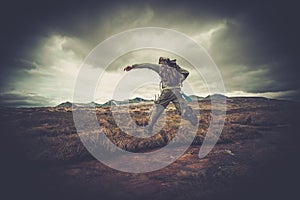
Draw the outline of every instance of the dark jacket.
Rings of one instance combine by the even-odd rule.
[[[157,64],[147,63],[143,63],[141,64],[136,64],[132,65],[133,69],[150,69],[158,73],[159,74],[161,66],[162,65]],[[183,76],[180,79],[180,83],[181,83],[188,77],[189,73],[187,70],[181,68],[180,66],[176,65],[176,70]],[[162,89],[170,87],[166,82],[162,82]],[[176,86],[176,87],[180,88],[180,85]],[[174,87],[173,85],[172,87]]]

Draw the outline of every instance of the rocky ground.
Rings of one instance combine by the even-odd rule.
[[[210,123],[212,115],[210,101],[206,100],[190,103],[194,110],[200,110],[198,131],[192,135],[194,139],[193,143],[187,151],[180,158],[170,165],[160,170],[141,174],[127,173],[111,169],[94,158],[85,148],[80,141],[73,121],[72,108],[68,107],[46,108],[1,108],[1,152],[2,156],[1,177],[3,184],[1,195],[7,196],[11,199],[27,198],[32,199],[172,199],[281,199],[294,198],[297,193],[299,174],[299,137],[297,129],[300,104],[295,102],[274,100],[262,98],[228,98],[225,125],[217,144],[205,158],[199,159],[198,153]],[[159,133],[149,138],[137,138],[128,135],[117,127],[109,106],[96,107],[97,117],[102,130],[114,144],[128,151],[136,152],[153,151],[164,146],[174,138],[180,118],[171,105],[167,110],[167,120],[162,129]],[[130,106],[131,121],[141,126],[147,124],[151,104],[135,104]],[[180,142],[191,136],[187,127],[186,136],[179,138],[179,144],[173,151],[183,151]],[[123,165],[131,161],[120,156],[114,161]]]

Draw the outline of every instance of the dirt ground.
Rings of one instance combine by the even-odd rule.
[[[1,192],[2,199],[153,199],[208,199],[297,199],[300,174],[299,151],[298,113],[300,104],[295,102],[274,100],[262,98],[228,98],[225,125],[217,144],[205,158],[199,159],[198,153],[204,138],[211,119],[211,108],[210,101],[200,101],[189,104],[195,109],[199,109],[199,127],[193,143],[190,147],[180,158],[170,165],[160,170],[141,174],[127,173],[112,169],[92,157],[82,144],[77,134],[72,115],[72,108],[1,108]],[[147,139],[133,138],[121,132],[114,123],[109,107],[100,107],[96,108],[98,120],[107,136],[117,145],[125,150],[136,151],[154,150],[162,147],[172,140],[177,124],[177,116],[172,105],[167,109],[168,119],[162,130],[161,137],[152,137]],[[150,105],[131,105],[132,120],[138,124],[144,124],[148,122]],[[124,165],[131,161],[120,156],[115,162]],[[174,151],[182,151],[182,147],[178,146]]]

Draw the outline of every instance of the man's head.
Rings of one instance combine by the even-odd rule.
[[[160,57],[159,60],[159,64],[164,64],[168,65],[172,67],[176,66],[176,59],[170,60],[169,58],[165,57]]]
[[[169,58],[164,57],[160,57],[159,60],[159,64],[167,64],[167,60],[169,60]]]

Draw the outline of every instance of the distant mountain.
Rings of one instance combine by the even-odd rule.
[[[220,94],[212,94],[214,95],[209,95],[204,98],[204,100],[207,100],[212,98],[217,99],[229,98],[227,96]]]
[[[138,97],[137,97],[133,99],[124,100],[122,101],[110,100],[102,104],[99,104],[94,102],[88,103],[72,103],[68,101],[66,102],[64,102],[56,106],[58,108],[69,108],[73,106],[73,104],[75,105],[74,106],[82,107],[86,106],[87,107],[92,107],[105,106],[118,105],[122,105],[130,103],[130,104],[133,103],[147,102],[151,102],[154,100],[149,100]]]
[[[106,106],[117,105],[124,104],[126,103],[122,101],[110,100],[108,101],[103,104],[100,105],[102,106]]]
[[[142,102],[146,103],[149,102],[153,102],[153,100],[149,100],[138,97],[134,97],[136,98],[120,101],[114,100],[110,100],[102,104],[94,103],[96,102],[86,103],[74,103],[75,106],[79,106],[96,107],[102,106],[121,105],[136,103],[140,103]],[[212,94],[214,95],[209,95],[205,97],[201,97],[196,95],[190,95],[189,97],[194,101],[209,100],[213,97],[214,99],[218,99],[225,98],[229,101],[229,100],[248,101],[254,100],[257,101],[265,101],[270,99],[263,97],[228,97],[224,95],[220,94]],[[71,102],[67,101],[68,102],[64,102],[56,106],[56,107],[61,108],[68,108],[72,107],[73,104]]]
[[[61,108],[65,108],[72,107],[72,103],[68,101],[66,102],[64,102],[56,106],[56,107]]]
[[[148,100],[138,97],[137,97],[133,99],[129,99],[129,103],[135,103],[146,102],[150,102],[153,100]]]
[[[204,97],[200,97],[196,95],[190,95],[189,97],[194,101],[200,100],[204,99]]]
[[[72,107],[73,105],[74,104],[74,106],[81,106],[94,107],[100,106],[102,105],[94,102],[87,103],[72,103],[68,101],[66,102],[64,102],[56,106],[56,107],[61,108],[65,108]]]
[[[75,105],[79,106],[83,106],[94,107],[100,106],[102,105],[94,102],[90,102],[92,103],[78,104],[76,103]]]
[[[100,105],[105,106],[118,105],[122,105],[130,103],[130,104],[133,103],[148,102],[152,102],[152,100],[148,100],[138,97],[137,97],[133,99],[124,100],[122,101],[110,100],[103,104]]]

